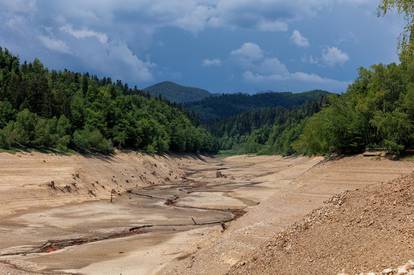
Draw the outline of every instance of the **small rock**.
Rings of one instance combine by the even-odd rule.
[[[50,188],[55,190],[56,188],[55,182],[52,180],[48,185]]]
[[[221,171],[217,171],[216,174],[216,178],[225,178],[228,177],[224,175]]]
[[[71,186],[67,185],[65,185],[63,189],[65,193],[66,192],[67,192],[71,193],[72,191],[72,190]]]
[[[414,270],[414,261],[411,261],[411,260],[405,265],[403,266],[408,270]]]
[[[388,268],[384,270],[380,273],[383,275],[390,275],[394,273],[394,270],[392,268]]]
[[[401,268],[400,266],[397,270],[397,275],[405,275],[409,272],[408,271],[403,265]]]

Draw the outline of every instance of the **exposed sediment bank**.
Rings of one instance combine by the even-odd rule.
[[[118,154],[111,158],[86,158],[82,156],[54,156],[35,153],[12,155],[0,153],[0,194],[4,208],[0,211],[0,262],[9,264],[8,269],[13,267],[30,272],[100,274],[153,274],[157,273],[194,274],[224,274],[245,255],[259,246],[276,231],[283,229],[320,205],[333,194],[390,179],[409,172],[414,168],[412,163],[354,157],[331,162],[323,162],[322,158],[297,157],[293,158],[237,156],[223,159],[202,157],[153,157],[130,153]]]

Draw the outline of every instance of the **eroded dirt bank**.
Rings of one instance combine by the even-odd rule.
[[[251,208],[243,217],[231,223],[228,230],[222,234],[210,234],[209,239],[198,244],[199,249],[194,250],[192,256],[184,260],[174,262],[162,269],[164,274],[225,274],[236,265],[243,265],[246,260],[251,258],[252,252],[261,255],[267,251],[266,241],[295,222],[302,219],[306,214],[319,207],[334,194],[347,190],[353,190],[391,180],[403,174],[410,173],[413,169],[413,164],[408,162],[395,162],[387,160],[368,159],[358,156],[327,162],[323,162],[309,169],[298,169],[303,165],[299,163],[278,173],[272,173],[260,175],[255,175],[256,180],[278,186],[267,199],[263,200],[259,206]],[[321,269],[316,269],[318,263],[314,263],[316,273],[299,272],[283,273],[276,268],[266,274],[331,274]],[[255,265],[251,264],[251,269],[240,269],[240,274],[261,274],[267,268],[265,263],[262,269],[255,270]],[[271,167],[271,162],[265,158],[260,165],[260,156],[252,170],[253,172],[260,167]],[[322,229],[314,240],[315,242],[324,237]],[[247,161],[249,160],[237,157],[231,161]],[[286,267],[291,267],[291,262],[285,261]],[[269,262],[275,259],[267,257]],[[295,261],[300,262],[300,257]],[[257,161],[253,157],[251,161]]]
[[[0,153],[0,218],[34,208],[49,208],[67,204],[71,204],[104,199],[110,200],[111,192],[115,194],[122,193],[133,187],[142,187],[162,184],[172,182],[179,182],[185,173],[180,167],[197,160],[189,157],[172,157],[150,156],[134,153],[119,153],[112,157],[86,157],[79,155],[66,156],[62,155],[52,155],[37,153],[20,153],[14,154]]]
[[[275,236],[232,268],[230,274],[278,274],[282,275],[299,274],[339,274],[343,275],[358,274],[366,275],[371,274],[404,275],[414,274],[414,173],[389,182],[365,187],[361,189],[343,193],[331,198],[325,207],[313,211],[303,220],[290,227],[285,231]]]
[[[197,274],[224,274],[234,265],[278,231],[298,220],[335,193],[391,179],[412,171],[414,165],[409,162],[396,162],[355,157],[326,163],[320,158],[294,158],[237,156],[223,159],[186,157],[152,157],[129,153],[106,159],[86,158],[79,156],[51,156],[42,154],[22,155],[0,154],[0,219],[0,262],[7,263],[7,272],[13,267],[31,272],[52,273],[113,274],[152,274],[156,273]]]

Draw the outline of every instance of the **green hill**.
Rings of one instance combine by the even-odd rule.
[[[173,82],[165,81],[146,88],[144,90],[153,96],[157,97],[161,96],[162,98],[175,103],[187,103],[192,102],[199,101],[212,95],[207,91],[199,88],[184,86],[178,84]]]
[[[89,153],[111,153],[113,148],[141,150],[151,153],[176,152],[197,152],[214,150],[213,137],[203,128],[197,127],[183,111],[169,103],[157,98],[151,98],[137,89],[131,89],[120,81],[114,82],[110,79],[67,71],[56,71],[47,69],[38,59],[31,63],[21,63],[18,57],[11,54],[8,50],[0,48],[0,149],[43,149],[62,151],[73,150]]]
[[[197,102],[193,102],[185,104],[185,109],[190,112],[195,114],[202,122],[208,124],[212,122],[217,121],[238,115],[246,112],[264,108],[282,107],[287,108],[291,108],[299,106],[309,101],[317,101],[331,93],[320,90],[318,90],[300,93],[294,93],[286,92],[282,93],[270,92],[251,95],[239,93],[237,94],[223,94],[219,96],[209,97]]]

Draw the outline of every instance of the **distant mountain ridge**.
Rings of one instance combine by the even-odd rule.
[[[265,108],[283,107],[288,109],[297,107],[309,101],[318,102],[332,93],[321,90],[315,90],[301,93],[281,92],[272,92],[260,93],[252,95],[240,93],[236,94],[226,94],[211,96],[196,102],[191,102],[184,104],[184,108],[197,116],[203,123],[207,124],[234,116],[242,113]]]
[[[209,91],[199,88],[180,85],[176,83],[169,81],[164,81],[146,88],[145,87],[144,91],[155,97],[161,97],[171,102],[183,104],[181,103],[189,103],[199,101],[211,96],[212,95]]]

